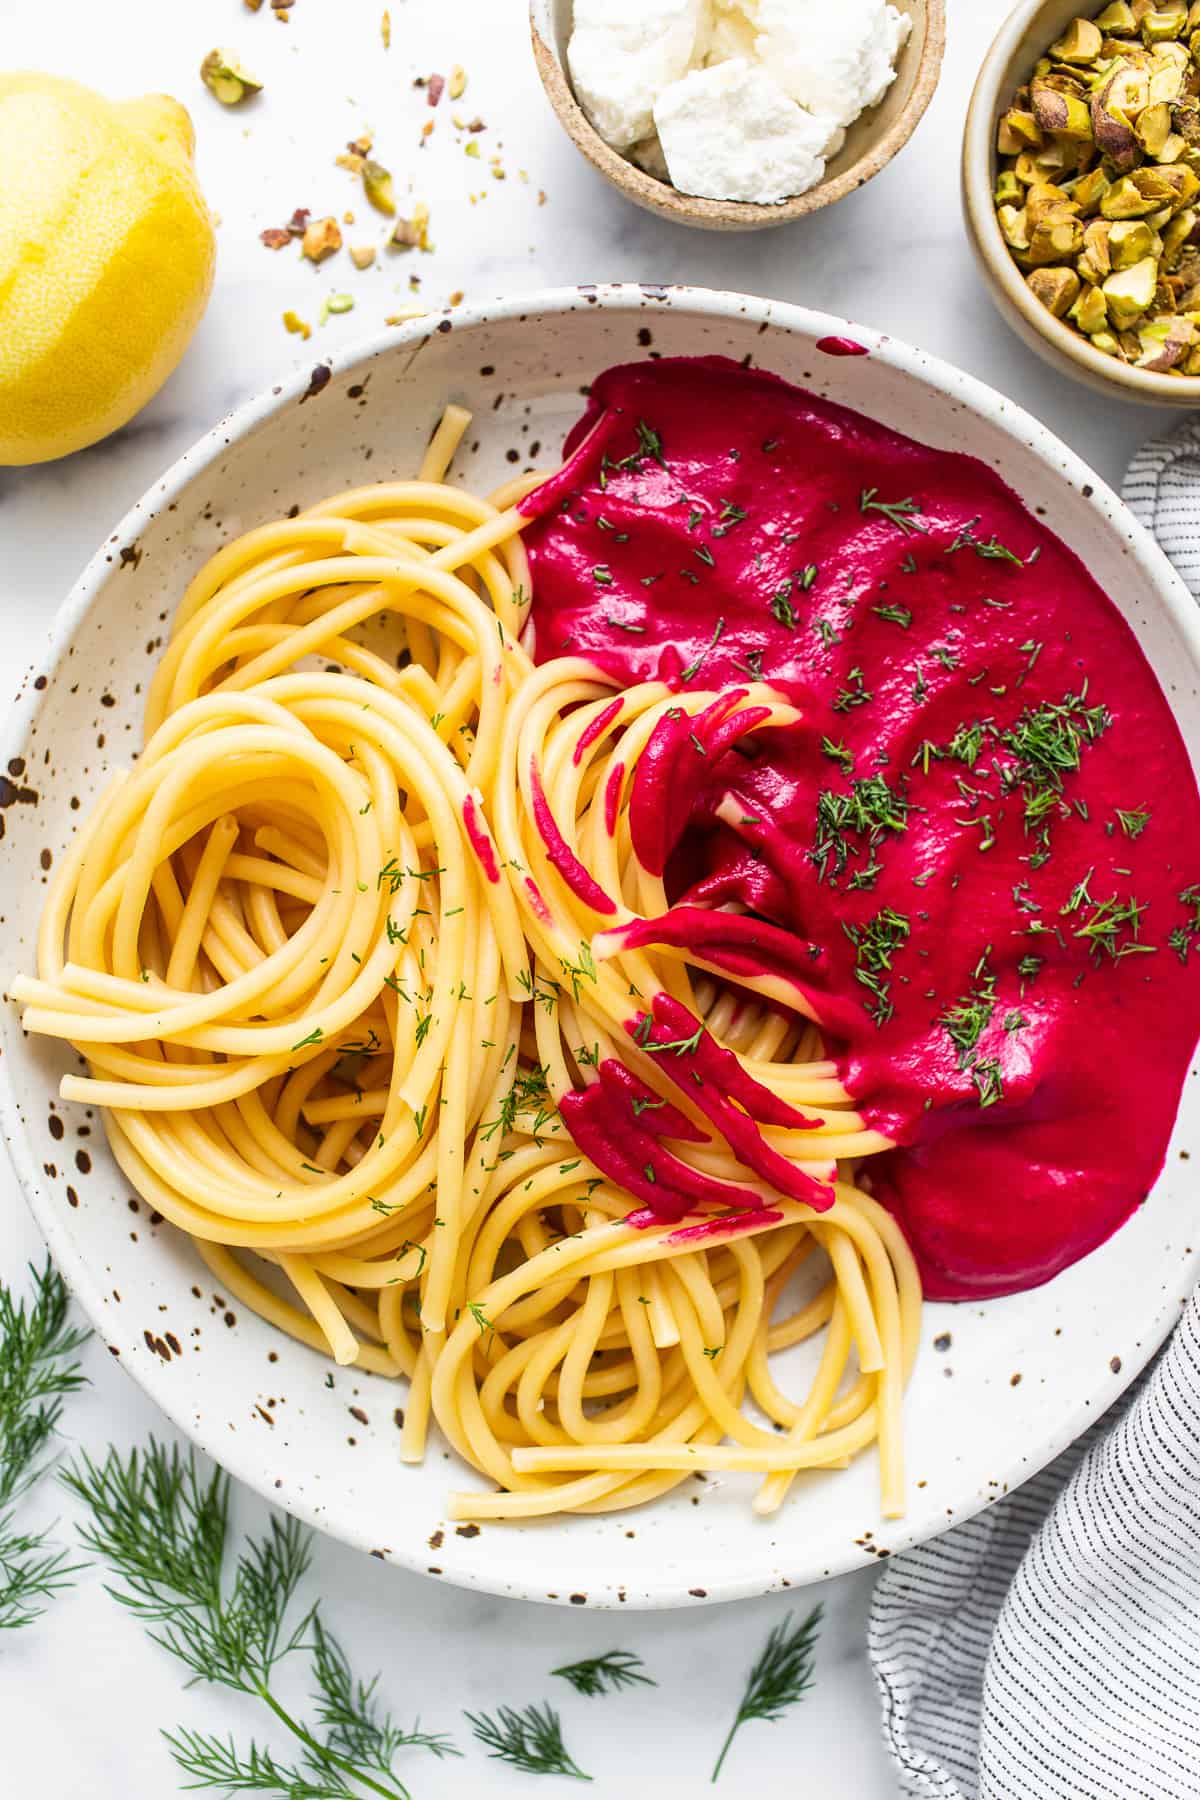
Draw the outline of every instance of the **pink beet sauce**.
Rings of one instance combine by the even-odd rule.
[[[623,684],[660,675],[701,690],[766,678],[803,713],[799,724],[763,730],[709,718],[692,769],[669,734],[656,746],[673,796],[669,821],[645,803],[637,843],[650,862],[664,859],[672,913],[642,940],[680,943],[729,973],[770,972],[807,997],[863,1118],[899,1146],[863,1167],[910,1237],[930,1297],[957,1298],[1012,1292],[1043,1282],[1105,1240],[1145,1197],[1161,1166],[1200,1021],[1200,797],[1178,729],[1134,635],[1079,561],[982,462],[927,447],[768,375],[708,357],[650,362],[606,371],[566,444],[567,466],[527,500],[538,656],[582,655]],[[627,1127],[612,1081],[589,1102],[594,1149]],[[777,1176],[749,1114],[724,1102],[746,1144],[738,1159],[765,1179]]]

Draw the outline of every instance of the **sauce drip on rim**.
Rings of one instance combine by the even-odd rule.
[[[582,655],[622,683],[659,677],[707,689],[764,678],[804,711],[803,723],[733,742],[689,788],[690,817],[666,864],[675,941],[687,943],[691,908],[733,904],[797,940],[786,971],[819,1016],[845,1083],[866,1121],[899,1147],[866,1165],[876,1192],[902,1220],[934,1299],[1008,1293],[1043,1282],[1105,1240],[1145,1197],[1160,1168],[1200,1025],[1200,802],[1181,735],[1132,631],[1076,558],[981,461],[933,449],[769,375],[717,358],[663,360],[608,369],[567,441],[565,467],[526,500],[538,656]],[[778,974],[764,930],[761,968]]]

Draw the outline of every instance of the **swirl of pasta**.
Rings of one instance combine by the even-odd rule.
[[[12,984],[28,1029],[70,1042],[88,1066],[62,1078],[63,1099],[101,1108],[115,1159],[135,1190],[193,1241],[224,1290],[315,1350],[409,1384],[400,1455],[420,1459],[430,1421],[496,1489],[452,1496],[455,1518],[513,1518],[630,1508],[707,1469],[758,1472],[757,1511],[776,1509],[800,1470],[837,1467],[878,1440],[885,1509],[902,1508],[901,1397],[917,1344],[920,1289],[901,1231],[858,1181],[859,1163],[888,1143],[864,1126],[828,1057],[790,945],[762,939],[763,924],[716,909],[677,932],[663,869],[700,763],[714,767],[734,742],[793,724],[795,709],[762,682],[717,694],[657,681],[618,692],[591,664],[564,657],[535,666],[519,501],[540,477],[523,476],[486,500],[442,481],[468,417],[449,407],[416,479],[356,488],[227,544],[187,588],[148,695],[146,750],[106,788],[53,876],[40,933],[37,974]],[[824,1334],[802,1397],[785,1394],[770,1355]]]

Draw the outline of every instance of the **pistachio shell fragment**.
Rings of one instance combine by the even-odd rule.
[[[235,106],[262,89],[262,84],[241,63],[235,52],[225,49],[213,49],[203,60],[200,70],[202,80],[216,99],[225,106]]]

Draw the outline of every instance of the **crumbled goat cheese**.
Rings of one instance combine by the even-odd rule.
[[[756,62],[755,27],[738,0],[712,0],[709,16],[698,45],[700,56],[705,66],[713,66],[736,57],[742,57],[751,62]]]
[[[567,59],[578,99],[602,138],[653,174],[694,195],[768,203],[805,191],[822,178],[826,162],[843,147],[846,127],[882,98],[895,75],[895,62],[910,33],[911,21],[886,0],[576,0]]]
[[[755,29],[757,58],[790,97],[815,114],[829,118],[836,126],[847,127],[865,110],[879,102],[894,78],[896,60],[911,31],[911,20],[883,0],[749,0],[744,9]]]
[[[684,75],[695,58],[698,34],[707,14],[706,0],[575,0],[573,29],[568,48],[568,63],[576,95],[596,130],[613,148],[624,149],[653,133],[653,100],[664,88]]]
[[[823,150],[829,136],[829,122],[817,120],[789,98],[767,72],[739,57],[709,68],[692,71],[663,90],[655,103],[654,118],[674,186],[684,192],[711,198],[771,203],[804,191],[819,181],[824,171]]]

